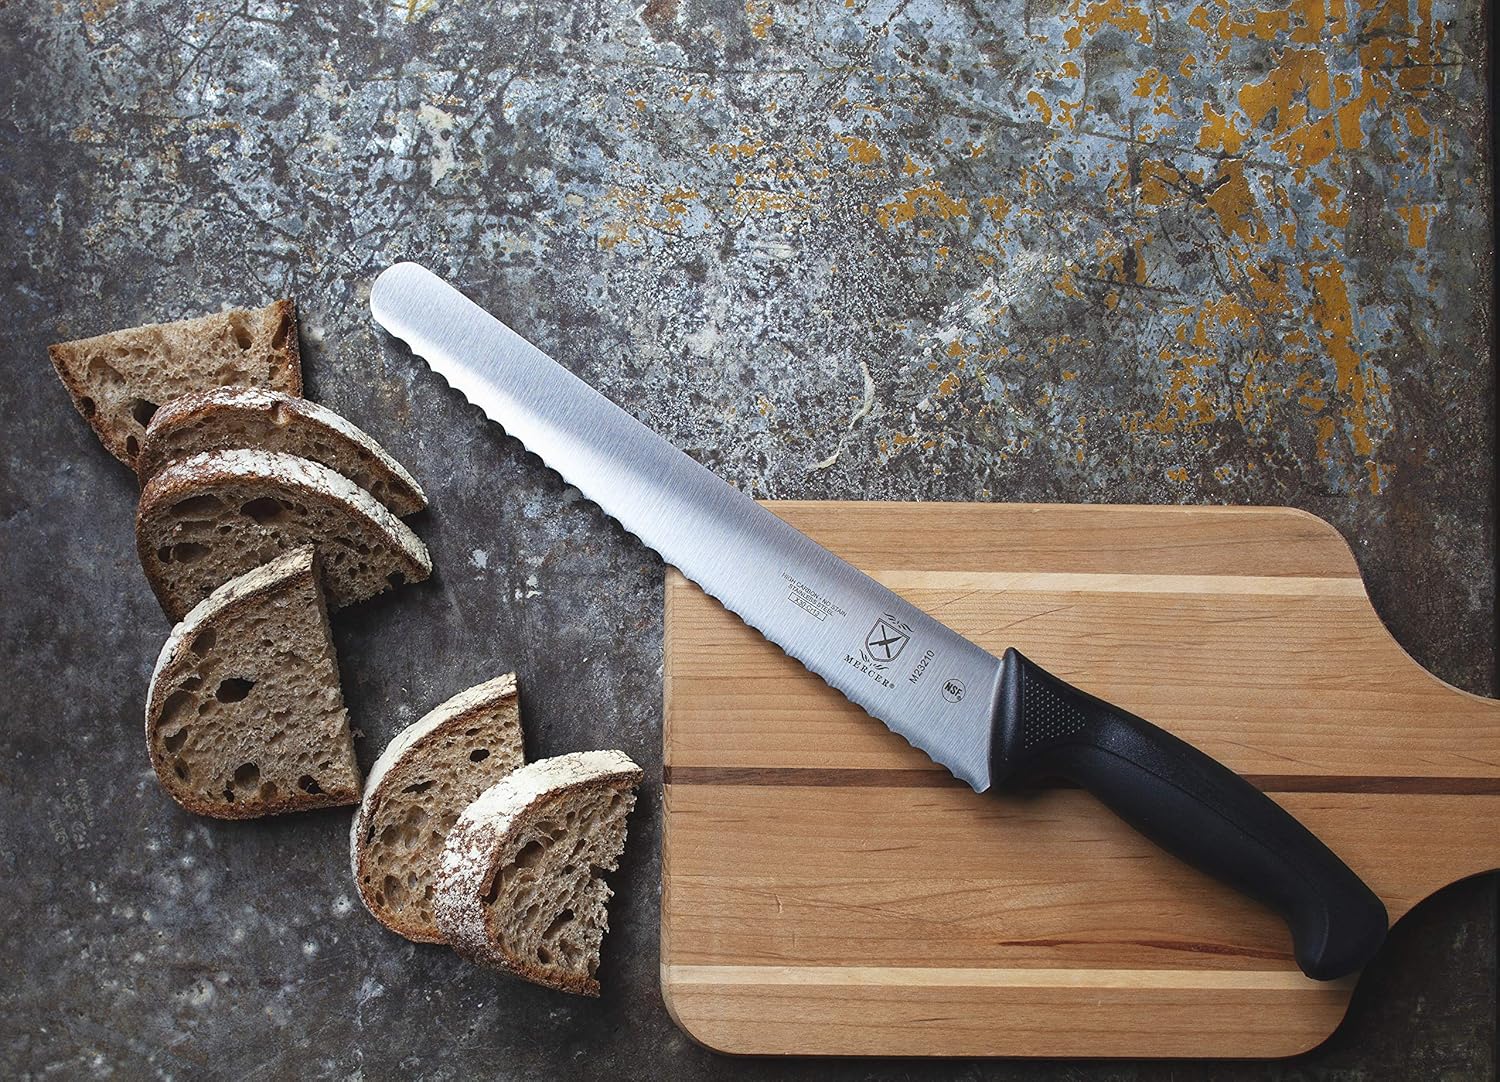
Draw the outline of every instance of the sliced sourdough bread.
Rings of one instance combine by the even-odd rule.
[[[241,819],[358,802],[360,780],[313,548],[308,545],[224,583],[175,626],[162,650],[151,678],[146,711],[146,738],[152,764],[167,793],[189,811],[220,818]]]
[[[483,793],[463,813],[449,833],[443,854],[434,911],[439,928],[458,953],[467,959],[510,971],[528,980],[575,994],[598,995],[597,969],[601,941],[608,927],[607,902],[612,893],[600,873],[615,869],[626,838],[626,822],[643,772],[620,751],[594,751],[563,755],[522,766]]]
[[[221,583],[294,548],[311,543],[317,547],[329,605],[335,608],[370,597],[403,582],[425,580],[432,568],[426,548],[411,530],[364,490],[328,467],[293,455],[240,449],[195,455],[165,467],[154,476],[142,492],[137,514],[137,548],[146,576],[167,614],[177,620]]]
[[[236,309],[176,322],[141,326],[49,346],[49,357],[79,410],[112,455],[134,468],[144,438],[146,426],[159,406],[186,393],[230,385],[263,386],[300,396],[302,384],[295,304],[287,298],[257,310]]]
[[[351,869],[362,901],[375,917],[393,931],[418,942],[445,942],[432,914],[437,876],[446,836],[464,809],[482,792],[521,765],[524,759],[517,684],[513,673],[470,688],[438,706],[396,736],[372,766],[361,805],[350,828]]]
[[[426,496],[411,475],[374,440],[343,417],[316,403],[271,389],[226,387],[185,395],[163,406],[152,417],[135,464],[143,483],[170,462],[198,453],[244,448],[298,455],[340,472],[367,491],[399,517],[426,507]]]

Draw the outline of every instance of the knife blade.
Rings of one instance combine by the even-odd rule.
[[[439,277],[416,263],[399,263],[382,272],[371,289],[372,316],[487,415],[681,572],[783,650],[978,792],[1055,777],[1079,783],[1159,845],[1279,911],[1290,927],[1296,961],[1309,976],[1327,980],[1359,969],[1378,948],[1388,925],[1383,903],[1345,864],[1280,806],[1224,766],[1148,722],[1069,685],[1012,649],[999,659],[805,536],[656,434]]]

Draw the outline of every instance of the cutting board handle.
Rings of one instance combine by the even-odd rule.
[[[1389,922],[1384,904],[1345,863],[1289,813],[1246,780],[1196,748],[1144,720],[1066,683],[1010,648],[1004,654],[999,701],[996,708],[991,777],[997,786],[1057,777],[1079,784],[1161,848],[1278,911],[1292,932],[1296,962],[1309,977],[1328,981],[1361,969],[1383,942]]]

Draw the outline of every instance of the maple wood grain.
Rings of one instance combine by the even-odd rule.
[[[971,792],[672,572],[666,590],[662,989],[671,1013],[695,1039],[723,1051],[768,1054],[1091,1056],[1281,1056],[1318,1044],[1342,1018],[1355,982],[1314,983],[1296,970],[1286,929],[1275,915],[1162,853],[1076,788],[982,797]],[[997,653],[1012,644],[1051,671],[1179,734],[1253,780],[1328,842],[1383,898],[1395,919],[1447,882],[1500,866],[1500,704],[1450,687],[1420,668],[1393,640],[1370,605],[1348,547],[1327,523],[1291,509],[770,502],[772,510],[949,625]]]

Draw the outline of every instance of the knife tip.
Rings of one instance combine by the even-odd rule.
[[[384,326],[389,327],[390,304],[393,298],[421,279],[431,279],[437,276],[422,265],[412,261],[402,261],[393,264],[380,273],[372,284],[369,303],[373,317]]]

